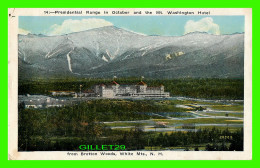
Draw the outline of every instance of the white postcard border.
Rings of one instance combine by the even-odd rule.
[[[145,9],[137,8],[118,8],[114,9],[110,8],[94,8],[84,9],[78,8],[74,9],[66,8],[65,9],[59,8],[54,9],[34,8],[13,8],[8,10],[8,88],[8,152],[9,160],[251,160],[252,158],[252,9],[250,8],[169,8],[143,8]],[[63,11],[61,10],[76,11],[98,11],[102,12],[107,11],[129,11],[131,14],[113,14],[113,16],[132,16],[134,11],[151,11],[154,13],[149,15],[155,15],[157,10],[167,11],[167,10],[196,12],[201,11],[210,11],[210,15],[202,15],[205,16],[230,15],[245,15],[245,34],[244,79],[244,151],[217,151],[219,152],[211,151],[183,151],[185,152],[177,151],[140,151],[148,156],[143,156],[137,155],[137,151],[132,151],[135,156],[121,156],[118,151],[112,151],[118,155],[115,156],[111,155],[101,156],[99,151],[92,151],[92,153],[98,153],[98,156],[81,156],[81,153],[89,153],[89,151],[65,151],[59,152],[55,151],[49,152],[18,152],[18,86],[18,20],[18,16],[97,16],[111,16],[112,14],[91,15],[84,13],[80,15],[78,14],[74,15],[68,14],[44,14],[44,11]],[[68,152],[79,154],[76,156],[68,155]],[[160,14],[160,16],[171,16],[166,14]],[[148,16],[147,14],[137,16]],[[151,155],[152,152],[157,155]],[[161,155],[157,153],[163,153]]]

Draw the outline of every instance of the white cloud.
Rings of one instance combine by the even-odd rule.
[[[26,35],[32,32],[30,32],[30,31],[20,28],[19,27],[18,34]]]
[[[218,24],[214,23],[213,19],[211,17],[208,17],[204,18],[196,22],[197,21],[190,20],[186,22],[184,34],[186,34],[192,32],[197,32],[195,31],[201,32],[205,32],[216,35],[220,35],[220,29]]]
[[[83,31],[91,29],[96,28],[107,26],[111,26],[113,25],[112,23],[107,21],[103,19],[101,19],[91,18],[91,19],[73,20],[72,19],[64,20],[62,24],[61,25],[55,24],[50,27],[49,31],[47,31],[47,35],[58,35],[67,34],[69,33]]]

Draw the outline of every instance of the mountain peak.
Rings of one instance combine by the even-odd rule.
[[[86,77],[107,77],[113,75],[122,77],[133,76],[145,76],[153,78],[168,78],[188,76],[195,77],[230,76],[232,77],[243,76],[243,62],[244,50],[243,41],[244,39],[242,35],[213,35],[203,32],[193,32],[179,37],[173,36],[146,36],[114,26],[106,26],[60,36],[48,36],[48,38],[43,38],[36,35],[18,36],[19,40],[19,59],[31,64],[24,64],[22,61],[19,65],[24,72],[18,73],[28,77],[32,72],[35,76],[68,75],[80,75]],[[232,36],[232,38],[227,38],[227,36]],[[183,53],[181,57],[178,53]],[[236,60],[236,64],[231,64]]]

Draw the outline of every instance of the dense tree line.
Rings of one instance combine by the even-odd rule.
[[[102,136],[112,135],[111,130],[101,122],[107,121],[130,120],[145,120],[153,117],[139,112],[147,112],[155,110],[153,106],[149,103],[137,101],[114,101],[104,100],[100,100],[95,100],[84,102],[80,102],[77,104],[69,106],[37,109],[30,108],[26,110],[24,103],[19,104],[19,115],[18,119],[19,133],[19,148],[22,150],[27,150],[32,148],[35,146],[50,146],[51,142],[50,137],[65,137],[68,141],[72,137],[76,137],[73,144],[83,138],[86,142],[90,142]],[[72,143],[71,139],[68,143]]]
[[[183,147],[187,146],[187,150],[191,147],[196,150],[196,146],[207,143],[205,151],[206,150],[211,151],[215,150],[216,151],[225,151],[230,150],[243,151],[243,129],[239,130],[235,132],[231,132],[227,129],[222,131],[218,129],[214,128],[210,129],[199,129],[198,131],[194,132],[173,132],[170,134],[164,134],[164,135],[161,133],[156,137],[151,138],[149,146],[161,146],[162,148],[171,147],[179,147],[177,146]]]
[[[215,128],[199,130],[196,132],[173,132],[170,134],[157,134],[157,132],[143,132],[143,126],[137,123],[134,128],[129,131],[114,130],[104,124],[103,121],[130,120],[148,119],[152,117],[150,116],[135,112],[141,112],[149,110],[155,110],[149,103],[125,101],[116,102],[118,101],[96,100],[86,102],[82,102],[72,106],[37,109],[25,109],[23,102],[19,105],[18,128],[18,149],[21,151],[29,151],[40,150],[44,151],[49,150],[79,150],[78,147],[83,144],[93,145],[112,144],[125,145],[127,150],[134,150],[143,149],[146,147],[158,146],[162,149],[168,147],[183,147],[192,145],[207,144],[206,150],[243,150],[243,130],[233,133],[228,130],[221,131]]]
[[[145,79],[144,81],[150,86],[158,86],[162,84],[165,86],[165,90],[169,92],[173,96],[182,96],[199,98],[218,99],[243,99],[244,91],[244,84],[243,79],[229,79],[205,78],[201,79],[187,78],[181,79]],[[79,92],[79,85],[83,85],[83,90],[91,89],[94,85],[104,83],[102,84],[107,84],[111,83],[112,79],[81,79],[69,78],[60,80],[56,79],[41,79],[26,81],[19,80],[18,88],[19,94],[50,94],[50,90],[55,90],[62,91],[60,90],[75,91]],[[115,80],[120,84],[136,84],[141,80],[137,78],[119,78]]]

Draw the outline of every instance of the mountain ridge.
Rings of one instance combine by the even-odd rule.
[[[244,52],[244,33],[228,35],[213,35],[201,32],[195,32],[180,36],[147,36],[138,34],[119,28],[112,26],[106,26],[104,27],[78,32],[65,35],[55,36],[18,35],[19,41],[18,46],[19,70],[19,78],[50,77],[60,75],[60,76],[97,77],[110,77],[115,75],[120,77],[137,76],[137,75],[158,78],[202,77],[237,78],[243,78]],[[190,70],[191,66],[193,70]]]

